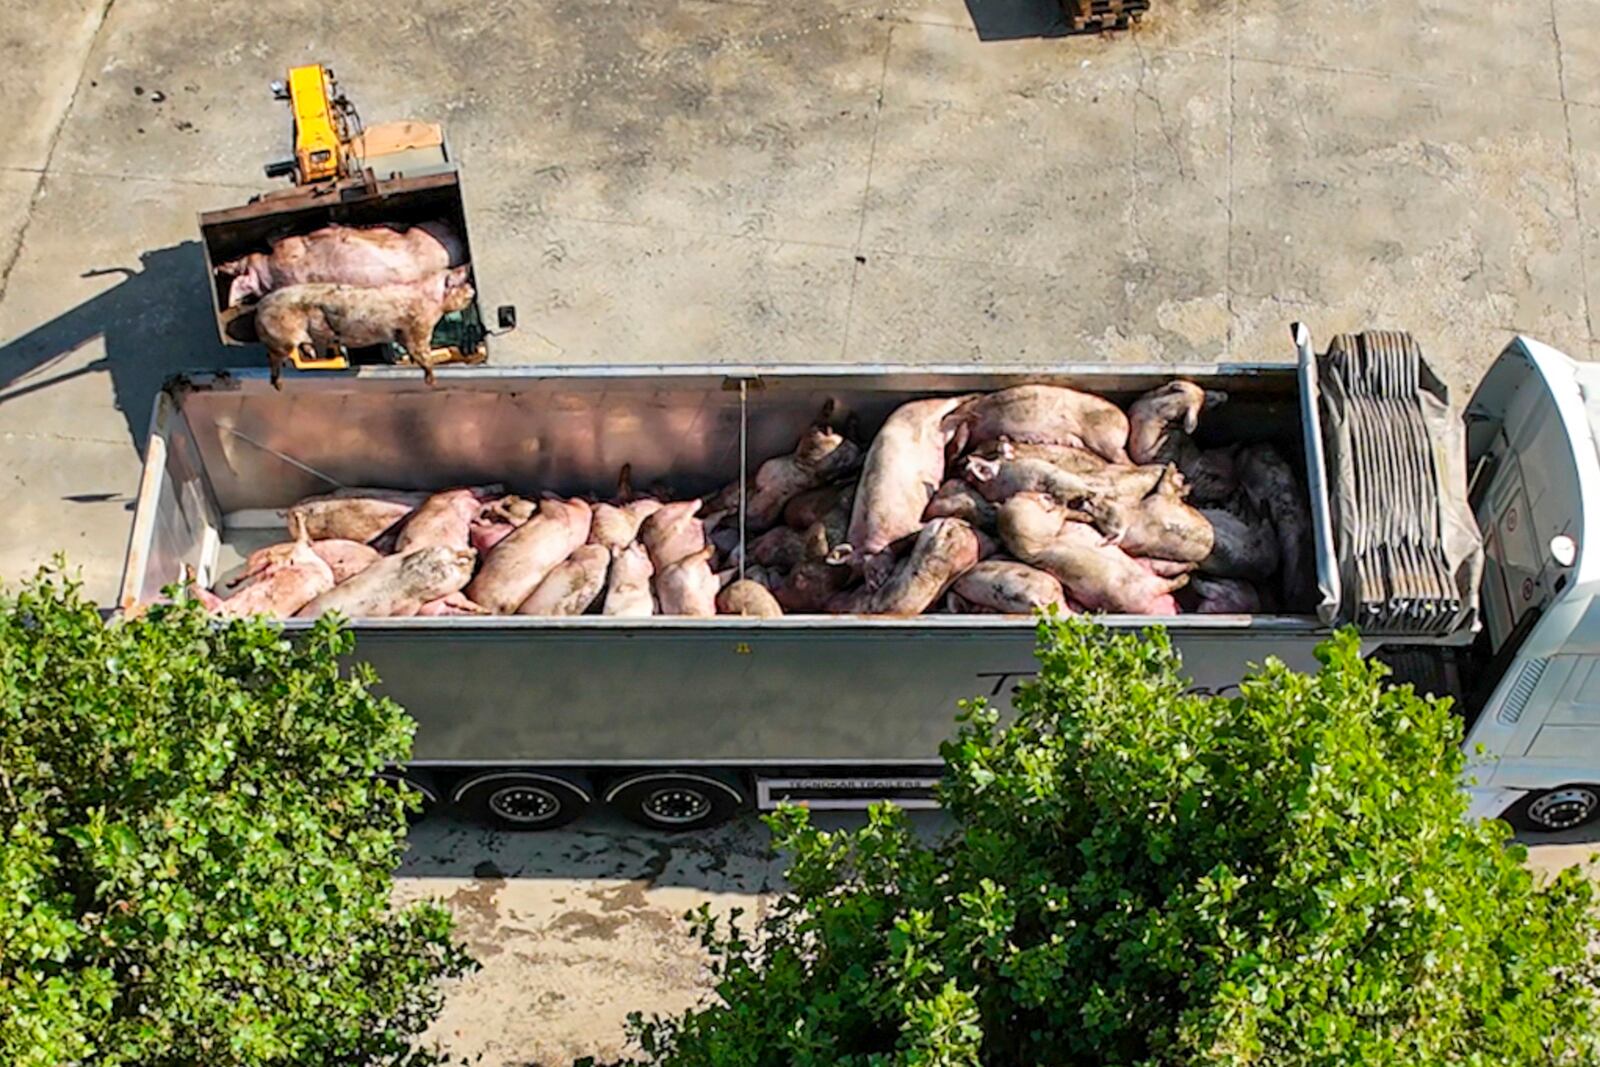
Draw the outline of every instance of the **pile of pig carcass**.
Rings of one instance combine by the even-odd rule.
[[[1269,443],[1200,450],[1191,437],[1203,410],[1226,397],[1176,380],[1139,398],[1127,413],[1100,397],[1056,386],[1024,385],[991,393],[911,401],[893,412],[866,450],[830,426],[831,404],[790,454],[767,460],[749,479],[702,500],[633,493],[625,466],[617,496],[602,502],[548,495],[536,503],[493,487],[455,488],[432,494],[353,489],[304,500],[286,511],[295,540],[254,552],[233,595],[201,594],[219,614],[313,617],[334,610],[350,617],[455,615],[772,616],[813,613],[911,616],[930,611],[1020,614],[1046,609],[1155,615],[1303,610],[1311,596],[1309,511],[1293,469]]]
[[[283,364],[296,352],[314,359],[335,348],[357,348],[397,342],[423,371],[429,384],[434,382],[431,338],[438,321],[447,313],[465,309],[474,298],[463,243],[451,227],[436,221],[410,227],[391,225],[356,227],[334,225],[273,241],[268,252],[257,252],[217,266],[217,275],[229,279],[228,307],[255,303],[255,329],[268,352],[273,384],[277,385]]]

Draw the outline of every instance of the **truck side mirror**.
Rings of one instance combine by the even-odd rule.
[[[502,305],[497,308],[497,322],[499,330],[504,331],[515,330],[517,323],[517,313],[515,305]]]

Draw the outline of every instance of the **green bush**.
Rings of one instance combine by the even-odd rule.
[[[1475,1065],[1600,1063],[1593,890],[1575,869],[1539,885],[1502,824],[1465,821],[1458,723],[1444,703],[1383,685],[1384,668],[1361,658],[1355,634],[1344,632],[1320,649],[1321,671],[1308,677],[1269,660],[1233,699],[1189,694],[1165,633],[1131,637],[1075,621],[1041,626],[1038,679],[1023,688],[1010,726],[980,702],[967,709],[957,738],[945,746],[944,802],[956,829],[937,845],[922,844],[895,809],[878,808],[859,831],[822,833],[797,809],[773,817],[778,847],[792,852],[788,893],[753,933],[698,919],[719,983],[703,1009],[632,1025],[646,1062],[679,1065],[1245,1065]]]
[[[353,636],[326,622],[292,645],[272,623],[245,620],[219,627],[192,603],[155,607],[141,619],[109,623],[57,572],[45,572],[18,592],[0,594],[0,1061],[11,1067],[155,1067],[421,1063],[407,1049],[440,1008],[435,979],[463,973],[471,962],[452,942],[450,916],[434,905],[392,911],[388,897],[405,827],[404,798],[372,773],[409,753],[411,722],[397,705],[373,695],[369,669],[340,672],[337,659],[353,649]]]

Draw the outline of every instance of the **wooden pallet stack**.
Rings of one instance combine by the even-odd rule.
[[[1133,21],[1137,21],[1149,8],[1151,0],[1062,0],[1062,5],[1071,33],[1095,33],[1112,30],[1127,29]]]

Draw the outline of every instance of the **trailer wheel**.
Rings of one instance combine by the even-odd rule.
[[[608,787],[604,797],[605,803],[627,819],[648,828],[676,832],[702,829],[717,825],[733,817],[746,803],[742,792],[723,776],[697,772],[649,772],[622,778]]]
[[[438,805],[440,799],[434,783],[430,776],[424,774],[390,769],[378,772],[377,777],[392,784],[398,788],[415,792],[420,798],[420,806],[407,812],[408,823],[414,825],[427,817]]]
[[[1595,819],[1600,813],[1600,786],[1588,784],[1571,784],[1552,789],[1530,793],[1507,810],[1504,818],[1517,829],[1536,832],[1556,832],[1581,826]]]
[[[568,824],[580,817],[591,806],[593,798],[585,783],[562,775],[531,772],[493,772],[464,780],[454,792],[454,802],[475,817],[504,829],[526,831],[551,829]]]

